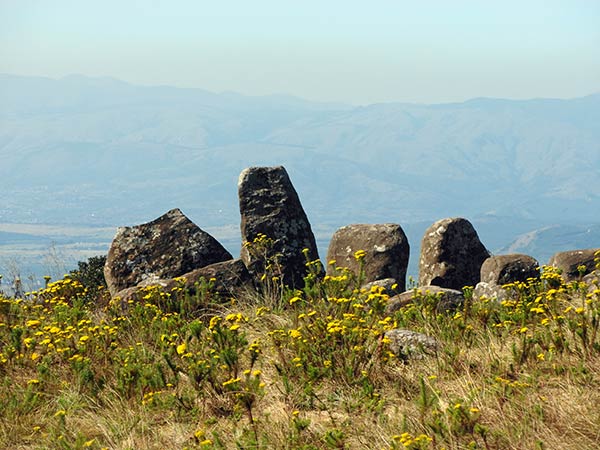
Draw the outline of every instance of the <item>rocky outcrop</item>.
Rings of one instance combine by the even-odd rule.
[[[475,286],[480,280],[480,270],[483,262],[491,255],[481,242],[475,230],[468,220],[461,218],[448,218],[436,222],[426,231],[422,240],[419,267],[419,286],[432,285],[459,290],[466,286]]]
[[[481,282],[476,285],[472,296],[477,299],[483,297],[503,300],[509,295],[501,286],[516,282],[526,282],[528,279],[540,277],[538,261],[530,256],[522,254],[510,254],[504,255],[493,256],[485,260],[481,268]]]
[[[397,311],[403,307],[415,303],[422,303],[427,296],[431,299],[435,299],[436,304],[435,309],[438,312],[446,312],[455,310],[464,303],[464,295],[462,291],[434,286],[423,286],[402,293],[394,296],[389,299],[385,310],[385,315],[392,315]]]
[[[405,289],[406,274],[409,256],[409,246],[407,237],[399,224],[354,224],[342,227],[335,232],[329,245],[327,259],[328,261],[335,260],[337,266],[348,268],[357,276],[360,269],[360,263],[355,257],[355,252],[362,250],[366,253],[362,261],[365,282],[370,282],[381,279],[390,278],[395,279],[401,291]],[[334,268],[328,264],[328,274],[334,275]]]
[[[105,277],[111,296],[131,297],[145,286],[160,284],[166,290],[183,287],[192,294],[196,292],[198,278],[213,279],[211,289],[216,297],[235,297],[252,287],[256,288],[265,279],[278,284],[267,288],[279,287],[279,282],[294,288],[302,288],[307,271],[323,276],[320,263],[307,264],[318,259],[316,242],[309,222],[285,168],[280,167],[252,167],[242,171],[238,182],[242,245],[241,258],[235,261],[229,252],[211,236],[192,223],[179,209],[173,209],[152,222],[136,226],[119,228],[110,248],[104,268]],[[386,313],[393,314],[403,306],[420,301],[436,301],[436,311],[453,311],[464,302],[463,286],[475,286],[473,298],[487,297],[506,298],[503,285],[538,277],[538,262],[529,256],[516,254],[491,257],[470,222],[461,218],[449,218],[435,222],[423,235],[419,265],[419,288],[404,293],[409,253],[409,243],[400,224],[353,224],[341,228],[333,235],[328,252],[328,260],[335,260],[335,264],[326,266],[330,275],[338,275],[340,267],[346,267],[357,276],[362,267],[361,289],[382,288],[389,297]],[[600,270],[595,268],[600,252],[597,248],[557,253],[551,259],[549,264],[559,268],[565,281],[582,280],[596,294]],[[185,283],[174,278],[186,277]]]
[[[243,170],[239,178],[238,188],[241,219],[242,248],[241,257],[251,273],[256,276],[262,273],[265,256],[276,260],[275,266],[284,284],[294,287],[303,286],[303,279],[307,272],[306,259],[314,260],[318,259],[317,247],[311,227],[297,194],[284,167],[277,167],[253,167]],[[267,250],[267,255],[263,252],[254,252],[247,246],[262,234],[272,241],[272,247]],[[302,253],[307,248],[307,254]]]
[[[561,270],[561,277],[567,282],[577,280],[581,277],[595,271],[595,253],[600,251],[597,247],[596,249],[587,249],[567,251],[554,254],[550,259],[548,263],[549,266],[553,266]],[[579,269],[580,266],[585,266],[585,270],[580,273]]]
[[[178,209],[174,209],[151,222],[131,227],[123,227],[119,228],[109,250],[104,270],[105,277],[111,296],[126,288],[137,286],[142,282],[153,283],[159,280],[177,277],[196,269],[215,263],[232,259],[232,255],[215,239],[192,222]]]

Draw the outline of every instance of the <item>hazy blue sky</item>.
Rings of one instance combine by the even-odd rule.
[[[0,72],[55,77],[76,73],[94,76],[111,76],[135,83],[198,87],[217,92],[229,90],[249,94],[288,93],[311,99],[366,103],[386,101],[441,102],[484,96],[515,98],[544,97],[572,97],[600,92],[600,1],[596,0],[442,0],[382,1],[292,0],[146,1],[110,0],[0,0]]]

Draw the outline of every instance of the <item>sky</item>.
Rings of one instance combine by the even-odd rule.
[[[250,95],[289,94],[312,100],[365,104],[392,101],[426,103],[461,101],[476,97],[527,98],[542,97],[571,98],[600,92],[600,0],[414,0],[342,0],[216,0],[143,0],[0,0],[0,73],[58,78],[71,74],[114,77],[134,84],[196,87],[215,92],[232,91]]]

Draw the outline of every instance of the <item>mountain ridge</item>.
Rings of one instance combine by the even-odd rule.
[[[68,77],[58,80],[39,78],[0,75],[0,172],[3,182],[0,222],[99,225],[118,226],[146,222],[177,206],[201,227],[223,228],[239,224],[236,185],[240,170],[253,165],[285,165],[312,222],[324,237],[350,222],[395,222],[407,227],[447,217],[463,216],[489,230],[491,249],[505,249],[522,234],[550,226],[590,226],[600,222],[600,111],[600,93],[572,99],[541,99],[515,100],[483,98],[434,105],[391,102],[356,106],[314,102],[281,95],[251,97],[233,93],[216,93],[193,88],[138,86],[110,78]],[[600,239],[593,231],[590,242],[598,246]]]

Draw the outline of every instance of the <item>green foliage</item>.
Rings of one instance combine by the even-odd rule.
[[[78,262],[78,268],[70,272],[71,279],[78,281],[87,290],[88,300],[96,300],[103,296],[106,291],[107,287],[104,275],[104,266],[106,262],[106,255],[90,257],[87,261],[82,261]]]

